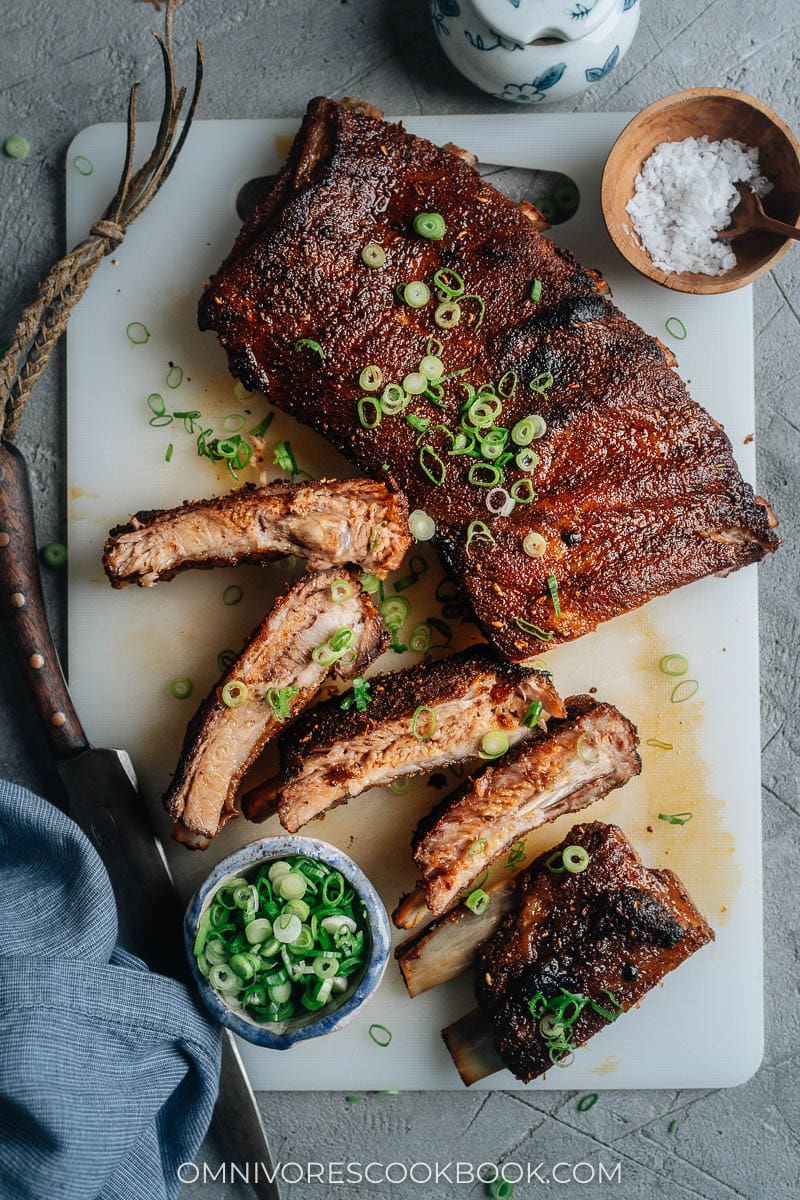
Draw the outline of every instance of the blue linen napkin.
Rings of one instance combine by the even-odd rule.
[[[150,972],[141,961],[116,946],[117,918],[111,885],[98,854],[80,829],[59,810],[21,787],[0,781],[0,1198],[8,1200],[166,1200],[178,1194],[177,1167],[193,1159],[209,1123],[217,1092],[221,1033],[182,984]]]

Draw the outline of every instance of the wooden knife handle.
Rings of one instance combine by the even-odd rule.
[[[25,459],[12,443],[0,442],[0,621],[15,652],[36,704],[53,756],[58,760],[72,757],[87,748],[88,743],[72,704],[52,639],[43,600],[37,557],[32,500]]]

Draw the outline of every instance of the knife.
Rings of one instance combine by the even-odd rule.
[[[121,942],[155,970],[193,987],[182,938],[182,908],[160,843],[154,834],[129,755],[123,750],[92,748],[77,717],[55,650],[44,606],[37,561],[32,500],[25,460],[14,444],[0,441],[0,619],[32,695],[67,796],[66,809],[93,842],[109,874],[117,904]],[[266,1134],[254,1094],[231,1033],[224,1031],[219,1092],[210,1130],[226,1162],[235,1163],[243,1172],[249,1163],[250,1186],[259,1200],[279,1200]]]

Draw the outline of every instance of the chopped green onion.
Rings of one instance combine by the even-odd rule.
[[[330,590],[333,602],[337,604],[343,603],[353,595],[353,587],[349,580],[345,579],[337,579],[331,582]]]
[[[298,473],[298,467],[296,459],[289,440],[277,442],[274,449],[273,462],[282,470],[287,471],[293,476]]]
[[[560,618],[561,612],[558,585],[555,575],[549,575],[546,581],[548,589],[552,602],[555,616]]]
[[[451,329],[456,327],[460,322],[462,313],[459,303],[454,300],[446,300],[438,305],[434,313],[434,320],[437,326],[444,329]]]
[[[237,708],[243,705],[247,701],[249,694],[249,690],[246,684],[238,680],[230,680],[221,688],[220,697],[224,705],[229,708]]]
[[[428,562],[420,555],[413,555],[409,561],[410,573],[406,577],[394,583],[394,589],[398,593],[415,584],[420,577],[428,570]]]
[[[331,666],[338,661],[348,652],[353,653],[352,646],[355,639],[355,635],[351,627],[343,626],[334,635],[318,646],[312,652],[312,660],[318,665],[325,667]]]
[[[687,701],[693,697],[699,690],[699,682],[695,679],[690,679],[679,682],[673,689],[670,698],[670,703],[682,703]]]
[[[380,367],[373,365],[368,365],[362,371],[359,377],[359,385],[363,390],[368,392],[375,391],[379,388],[383,377],[382,372]]]
[[[411,733],[418,741],[426,741],[433,737],[437,727],[437,718],[435,710],[431,707],[422,705],[417,707],[413,714],[411,724]],[[425,727],[421,730],[417,728],[420,722]]]
[[[537,375],[534,379],[529,382],[529,388],[539,394],[543,395],[553,386],[554,380],[552,373],[548,372],[544,372]]]
[[[508,516],[513,510],[515,506],[515,502],[513,498],[507,490],[500,485],[491,489],[486,497],[486,507],[492,514],[504,517]]]
[[[263,436],[270,426],[274,418],[274,413],[270,412],[265,416],[263,420],[254,427],[250,432],[250,437],[259,438]]]
[[[667,1132],[670,1134],[674,1134],[678,1126],[677,1120],[672,1120],[668,1126]]]
[[[509,740],[507,734],[501,731],[491,731],[482,737],[480,757],[492,759],[500,757],[508,751],[509,747]]]
[[[585,1112],[592,1108],[597,1102],[599,1098],[598,1093],[594,1092],[583,1096],[578,1102],[577,1107],[578,1111]]]
[[[518,373],[513,370],[508,370],[501,378],[498,384],[497,389],[498,393],[505,398],[510,398],[514,393],[518,384]]]
[[[534,530],[530,530],[523,541],[523,552],[530,557],[535,558],[541,557],[546,553],[547,547],[547,542],[543,535]]]
[[[381,396],[380,405],[382,411],[385,415],[389,416],[398,414],[406,408],[410,402],[410,398],[399,384],[395,383],[390,383],[385,387]]]
[[[239,413],[228,414],[224,419],[223,426],[226,432],[233,433],[240,431],[245,426],[245,418],[243,414]]]
[[[512,1181],[506,1180],[499,1176],[487,1184],[487,1191],[491,1200],[511,1200],[515,1191],[515,1185]]]
[[[217,666],[220,673],[226,672],[236,660],[237,656],[235,652],[231,650],[222,650],[217,657]]]
[[[72,161],[74,166],[78,173],[84,176],[89,176],[93,174],[94,166],[90,159],[82,155],[77,155]]]
[[[173,697],[180,700],[188,698],[192,694],[193,688],[192,681],[187,677],[177,677],[170,682],[170,691]]]
[[[471,299],[477,302],[479,307],[479,313],[478,318],[474,325],[475,330],[479,329],[482,324],[485,314],[486,305],[483,299],[480,295],[474,294],[465,294],[460,297],[460,302],[463,306],[464,302]]]
[[[372,699],[371,692],[371,684],[360,676],[356,676],[353,680],[353,688],[344,698],[341,702],[340,708],[346,711],[354,705],[358,711],[365,712]]]
[[[237,380],[234,387],[234,396],[237,402],[241,404],[252,398],[255,393],[252,391],[247,389],[242,382]]]
[[[530,297],[533,302],[537,302],[540,300],[542,292],[542,281],[539,279],[535,279],[531,289]]]
[[[177,389],[182,382],[184,373],[181,367],[175,364],[171,364],[165,380],[166,386],[172,389]]]
[[[490,462],[475,462],[470,467],[468,473],[468,481],[475,486],[486,488],[490,488],[502,482],[504,475],[502,469]]]
[[[554,637],[554,633],[543,629],[539,626],[522,618],[515,618],[514,621],[517,626],[522,632],[539,639],[543,641],[552,641]]]
[[[225,589],[222,595],[223,603],[228,606],[236,606],[242,599],[244,594],[241,588],[236,585],[231,585]]]
[[[673,749],[673,744],[654,738],[650,739],[647,739],[646,744],[652,747],[668,751]]]
[[[665,328],[670,335],[677,340],[685,340],[687,336],[687,331],[686,327],[680,318],[672,316],[667,319],[665,323]]]
[[[689,666],[687,659],[682,654],[669,654],[662,657],[659,663],[659,669],[665,674],[669,676],[680,676],[684,675],[688,672]]]
[[[382,417],[382,412],[380,402],[373,397],[369,396],[364,396],[358,400],[357,408],[359,423],[364,429],[374,429],[380,424]],[[367,410],[370,405],[374,412],[373,419],[369,419]]]
[[[433,282],[438,291],[444,293],[445,298],[458,298],[464,293],[465,287],[463,277],[455,270],[443,267],[438,269],[433,276]]]
[[[526,477],[515,481],[510,488],[510,496],[517,504],[529,504],[536,500],[536,493],[533,484],[530,479]]]
[[[538,700],[532,702],[528,707],[523,717],[523,724],[527,727],[533,729],[538,725],[543,708],[543,702]]]
[[[507,869],[512,870],[516,870],[517,864],[524,859],[525,853],[525,844],[523,840],[517,840],[510,848],[506,864]]]
[[[290,685],[280,688],[271,687],[267,689],[266,698],[275,719],[282,723],[291,717],[290,701],[298,694],[299,688],[295,685]]]
[[[427,381],[425,376],[419,372],[412,372],[405,376],[403,383],[403,387],[405,392],[412,396],[419,395],[425,392],[427,385]]]
[[[30,142],[21,135],[12,135],[4,141],[4,151],[8,157],[15,159],[21,159],[27,157],[30,152]]]
[[[386,260],[386,253],[382,246],[374,242],[371,242],[364,246],[361,252],[361,258],[363,263],[367,266],[373,269],[379,268],[383,266]]]
[[[496,540],[487,526],[484,521],[475,520],[468,525],[467,532],[466,547],[469,548],[473,541],[486,541],[496,545]]]
[[[476,856],[485,853],[488,843],[484,837],[473,842],[469,849],[469,855]]]
[[[540,459],[538,454],[529,447],[525,447],[518,452],[515,458],[515,463],[519,469],[528,472],[533,470],[539,465]]]
[[[174,447],[173,443],[169,443],[166,449],[165,456],[165,460],[168,464],[171,460],[173,455]]]
[[[54,569],[63,569],[66,565],[68,558],[68,554],[67,547],[62,543],[58,542],[54,542],[45,545],[40,552],[42,561],[48,566]]]
[[[562,850],[562,860],[565,870],[570,873],[575,874],[583,872],[589,864],[590,860],[590,856],[583,846],[571,845]]]
[[[446,232],[446,225],[443,217],[438,213],[420,213],[415,218],[413,224],[414,231],[419,235],[430,240],[441,240]]]
[[[686,824],[693,818],[693,812],[685,812],[675,814],[659,813],[657,818],[669,824],[682,826]]]
[[[417,280],[413,280],[402,286],[402,297],[406,304],[413,308],[421,308],[428,304],[431,298],[431,292],[429,287],[425,282]]]
[[[399,596],[393,596],[384,600],[381,605],[381,615],[388,629],[399,630],[408,618],[411,612],[411,605],[405,597]]]
[[[587,734],[583,731],[577,739],[576,750],[582,761],[588,765],[597,764],[600,760],[600,755],[596,748],[592,751],[590,747],[587,751]]]
[[[368,1032],[371,1039],[379,1046],[383,1048],[389,1045],[392,1040],[392,1033],[388,1028],[380,1024],[372,1024],[369,1028]]]
[[[446,475],[446,466],[440,457],[428,443],[421,447],[419,454],[419,465],[425,474],[435,486],[442,486]]]
[[[435,535],[436,527],[434,520],[423,510],[417,509],[410,514],[408,520],[409,531],[417,541],[428,541]]]
[[[533,415],[530,415],[518,421],[511,429],[511,440],[516,444],[522,446],[528,445],[535,437],[539,418]]]
[[[444,364],[440,358],[434,355],[427,354],[421,360],[419,364],[419,372],[428,380],[436,380],[440,379],[444,371]]]
[[[371,595],[379,591],[381,584],[380,580],[374,574],[368,573],[364,573],[361,579],[361,588],[364,593]]]
[[[465,906],[476,915],[482,915],[488,909],[490,901],[490,897],[488,893],[481,888],[476,888],[467,896],[464,902]]]
[[[416,626],[409,637],[408,645],[409,649],[415,653],[422,654],[426,653],[430,647],[431,641],[430,628],[427,623]]]
[[[309,349],[315,353],[324,361],[325,353],[321,345],[315,340],[308,338],[299,338],[294,344],[294,351],[298,352],[305,348]]]
[[[566,869],[563,863],[562,852],[558,850],[552,853],[545,861],[545,868],[552,873],[557,874],[564,873]]]
[[[409,778],[404,778],[393,781],[390,785],[390,791],[397,795],[402,795],[406,794],[410,791],[412,784],[412,780]]]
[[[128,338],[131,343],[136,345],[146,343],[150,337],[150,333],[146,326],[140,322],[130,322],[126,328],[126,333]]]

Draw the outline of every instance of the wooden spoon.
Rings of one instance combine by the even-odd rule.
[[[770,217],[764,211],[760,198],[750,189],[741,184],[736,184],[740,197],[740,202],[731,215],[731,222],[729,226],[716,234],[717,240],[731,240],[749,232],[757,231],[774,233],[800,241],[800,228]]]

